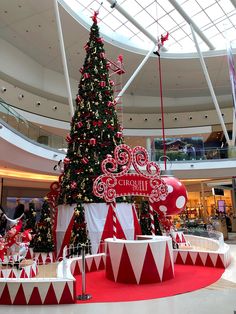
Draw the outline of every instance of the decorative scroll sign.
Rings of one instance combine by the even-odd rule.
[[[102,198],[109,203],[113,203],[113,208],[115,208],[114,204],[117,197],[126,196],[144,196],[149,198],[150,205],[161,200],[165,200],[168,194],[168,189],[166,183],[161,179],[159,166],[155,163],[148,160],[148,154],[146,149],[140,146],[138,146],[132,149],[128,145],[122,144],[115,148],[114,153],[114,158],[110,155],[102,162],[101,166],[103,174],[96,178],[93,185],[93,191],[96,196]],[[151,232],[155,234],[154,223]],[[127,173],[132,170],[137,173]],[[131,169],[132,166],[135,169]],[[152,212],[152,206],[150,206]]]
[[[107,202],[115,202],[116,197],[125,196],[144,196],[148,197],[150,203],[157,202],[160,200],[165,200],[168,194],[167,184],[160,178],[160,169],[156,163],[148,161],[148,154],[145,148],[138,146],[133,149],[131,149],[128,145],[122,144],[115,148],[114,157],[108,155],[106,159],[101,163],[102,170],[104,174],[97,177],[93,185],[93,191],[95,195],[103,199]],[[128,173],[131,169],[131,165],[137,173]]]

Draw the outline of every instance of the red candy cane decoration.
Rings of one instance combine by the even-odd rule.
[[[149,213],[151,221],[151,233],[154,237],[155,236],[155,232],[154,217],[154,211],[152,206],[150,204],[149,207]]]
[[[117,238],[117,223],[116,208],[116,203],[114,202],[111,203],[113,214],[113,240],[116,240]]]

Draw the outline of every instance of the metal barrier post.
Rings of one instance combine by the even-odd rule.
[[[81,244],[82,254],[82,294],[77,296],[78,301],[79,300],[83,300],[82,301],[91,299],[93,297],[89,294],[86,294],[86,280],[85,263],[85,246],[86,246],[85,244]]]

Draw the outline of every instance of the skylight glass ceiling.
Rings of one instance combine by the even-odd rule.
[[[196,51],[192,37],[190,27],[188,23],[168,0],[118,0],[117,4],[128,13],[153,36],[158,39],[162,34],[164,35],[169,31],[169,38],[165,45],[167,53],[184,53]],[[236,15],[235,0],[175,0],[180,5],[182,10],[189,16],[216,49],[225,49],[226,45],[225,37],[232,42],[232,46],[236,48]],[[116,8],[112,9],[110,4],[107,0],[101,1],[93,0],[63,0],[83,21],[88,21],[94,10],[99,10],[100,26],[101,32],[106,34],[115,42],[119,41],[121,46],[123,43],[126,47],[130,46],[142,49],[145,47],[148,51],[153,44],[146,36],[119,12]],[[197,38],[202,51],[206,51],[210,49],[205,42],[199,37]]]

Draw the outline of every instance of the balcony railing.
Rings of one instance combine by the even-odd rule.
[[[11,106],[0,99],[0,119],[6,123],[15,130],[20,133],[24,136],[42,145],[46,145],[50,148],[56,149],[62,151],[66,150],[68,144],[62,136],[58,136],[52,133],[48,132],[36,125],[30,122],[23,117],[16,111]],[[171,162],[188,161],[201,161],[215,159],[219,159],[236,158],[236,147],[226,147],[222,148],[216,147],[206,147],[204,148],[195,148],[190,152],[183,150],[167,150],[166,154],[168,158]],[[163,149],[156,149],[150,151],[150,157],[152,161],[159,161],[161,156],[163,156]]]
[[[204,147],[206,148],[195,149],[197,150],[191,152],[187,152],[183,150],[170,150],[166,151],[166,155],[171,162],[186,161],[202,161],[207,160],[218,159],[236,158],[236,147],[226,147],[222,148],[216,147]],[[160,159],[163,155],[163,150],[161,149],[151,150],[151,159],[154,161],[159,161]]]
[[[63,137],[51,133],[44,130],[38,126],[28,121],[23,117],[8,104],[0,100],[0,119],[7,124],[12,128],[24,136],[42,145],[45,145],[51,148],[55,149],[62,150],[67,148],[67,143]]]

